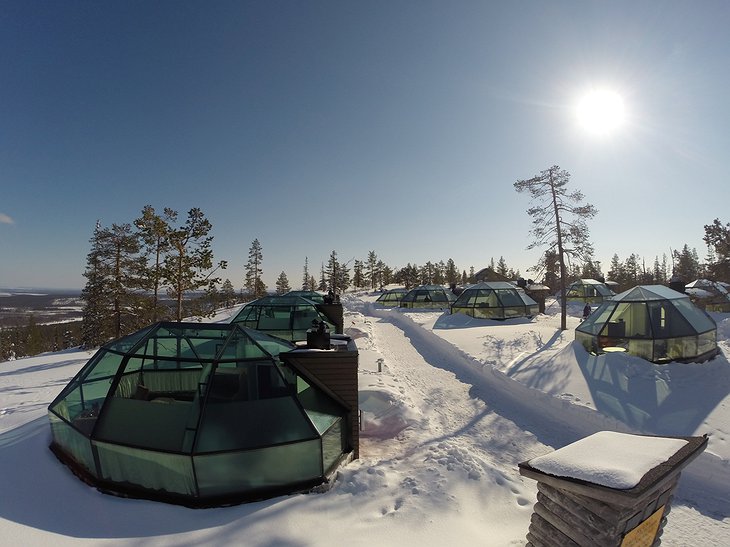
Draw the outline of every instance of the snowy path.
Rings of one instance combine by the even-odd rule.
[[[506,518],[513,518],[507,529],[519,526],[514,520],[515,506],[530,513],[535,497],[533,483],[521,481],[517,469],[518,463],[601,429],[627,430],[624,425],[591,410],[548,396],[508,379],[488,366],[484,366],[434,334],[400,315],[392,316],[367,306],[359,308],[371,323],[371,346],[383,358],[384,370],[378,382],[380,388],[393,388],[416,419],[393,440],[381,438],[363,440],[364,458],[379,456],[401,462],[412,471],[420,468],[417,459],[422,457],[424,464],[435,463],[450,473],[438,475],[443,485],[437,488],[449,491],[454,501],[470,507],[475,503],[485,504],[478,496],[493,497],[493,506]],[[726,505],[725,479],[713,486],[706,478],[707,466],[717,467],[716,473],[723,473],[722,464],[709,457],[683,473],[683,491],[708,502],[710,517],[681,499],[675,501],[663,538],[668,545],[724,545],[717,540],[728,534],[728,520],[723,511],[712,517],[714,507]],[[455,485],[455,473],[469,478],[473,488]],[[492,530],[500,523],[496,520],[482,524]],[[692,543],[686,543],[688,529],[693,531]],[[522,537],[510,540],[515,544],[523,544]],[[524,531],[529,525],[529,518],[524,518]],[[504,499],[507,492],[515,497],[510,500]],[[501,539],[495,545],[508,544]],[[379,467],[384,462],[370,462]],[[467,503],[464,495],[472,496]],[[485,506],[485,514],[492,510]]]
[[[334,486],[336,491],[363,480],[364,474],[371,481],[380,475],[393,502],[382,511],[397,513],[400,520],[413,518],[428,530],[428,545],[442,533],[445,541],[456,519],[464,521],[459,526],[475,541],[483,545],[523,545],[535,492],[534,484],[521,478],[515,470],[525,453],[539,454],[549,450],[508,420],[493,412],[476,393],[473,384],[460,380],[449,368],[449,362],[432,355],[420,354],[402,330],[390,322],[368,317],[369,345],[382,360],[382,372],[365,373],[374,391],[393,394],[394,417],[375,423],[366,419],[361,442],[361,459],[349,467],[360,467],[358,471],[343,470],[342,484]],[[361,392],[367,399],[369,390],[361,386]],[[368,484],[367,490],[375,490],[375,484]]]

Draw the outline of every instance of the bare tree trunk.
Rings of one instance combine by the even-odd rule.
[[[553,176],[553,172],[551,169],[549,174],[553,205],[555,217],[557,236],[557,243],[560,273],[560,290],[561,312],[561,330],[567,330],[567,313],[566,290],[566,271],[562,238],[562,230]]]

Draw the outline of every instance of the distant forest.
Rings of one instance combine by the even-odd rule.
[[[218,309],[253,300],[270,293],[263,281],[263,249],[257,238],[251,244],[241,289],[236,290],[229,279],[222,280],[213,274],[226,268],[226,261],[214,263],[211,248],[211,225],[199,209],[191,209],[185,222],[179,222],[177,212],[167,209],[159,216],[149,205],[134,222],[105,228],[98,224],[93,232],[85,274],[87,283],[82,293],[83,321],[43,325],[30,313],[27,325],[0,329],[0,360],[7,360],[79,346],[93,348],[160,320],[180,320],[184,317],[204,318]],[[624,259],[614,254],[605,274],[600,262],[590,259],[569,265],[567,283],[580,278],[606,279],[617,282],[620,291],[642,284],[667,284],[673,276],[687,282],[700,278],[730,282],[730,225],[715,219],[712,224],[704,226],[707,255],[703,262],[696,251],[687,245],[649,261],[635,253]],[[393,283],[408,288],[424,284],[463,285],[475,282],[478,271],[474,266],[462,270],[451,258],[393,268],[386,264],[371,250],[365,258],[342,262],[333,249],[326,264],[322,262],[318,277],[310,270],[309,259],[305,257],[300,283],[291,283],[285,271],[279,274],[275,289],[276,295],[295,289],[341,292],[348,290],[378,290]],[[530,269],[530,277],[556,291],[560,286],[557,255],[546,252],[539,265]],[[484,269],[513,280],[523,277],[520,271],[512,268],[502,258],[491,259]]]

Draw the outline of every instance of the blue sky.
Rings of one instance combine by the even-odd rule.
[[[334,248],[342,260],[365,259],[370,249],[391,266],[453,258],[459,268],[482,267],[501,256],[523,272],[537,260],[538,251],[529,251],[528,197],[514,192],[513,184],[557,163],[572,174],[571,187],[581,190],[600,212],[589,224],[597,255],[606,270],[611,256],[636,253],[652,261],[687,243],[704,258],[703,226],[716,218],[728,223],[727,153],[730,148],[730,111],[728,103],[730,5],[725,2],[601,2],[579,1],[528,2],[328,1],[104,2],[4,0],[0,12],[0,286],[82,287],[88,241],[98,218],[105,225],[134,221],[144,205],[185,211],[199,206],[212,222],[216,259],[230,261],[224,276],[241,287],[248,248],[255,237],[263,245],[265,282],[271,286],[281,270],[298,285],[306,255],[315,274]],[[609,87],[624,97],[627,123],[609,136],[593,136],[577,124],[574,109],[581,96],[592,87]]]

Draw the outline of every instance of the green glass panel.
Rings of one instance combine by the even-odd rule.
[[[525,307],[521,305],[518,307],[504,307],[504,317],[509,318],[524,317],[526,314]]]
[[[79,432],[64,421],[60,419],[53,413],[49,413],[49,419],[53,441],[61,448],[64,453],[85,469],[93,476],[97,476],[91,445],[91,440]]]
[[[477,318],[490,319],[503,319],[503,310],[498,307],[477,307],[473,309],[473,317]]]
[[[246,332],[257,345],[268,354],[273,356],[277,356],[282,352],[292,351],[296,346],[290,342],[276,338],[255,330],[247,330]],[[332,325],[332,330],[335,328]]]
[[[68,420],[85,435],[90,436],[110,387],[111,379],[103,379],[98,381],[83,383],[67,393],[63,399],[52,405],[52,409],[64,418]]]
[[[686,299],[680,299],[673,301],[673,302],[677,309],[688,322],[696,333],[701,333],[716,330],[716,324],[704,311],[694,306],[688,298]]]
[[[292,397],[277,397],[266,399],[242,401],[234,400],[219,404],[207,404],[203,411],[195,452],[200,453],[233,450],[244,448],[255,448],[313,438],[317,436],[315,429],[295,402]]]
[[[575,340],[579,343],[584,347],[586,351],[595,353],[598,351],[597,342],[597,337],[593,335],[583,332],[576,330],[575,335]]]
[[[335,421],[345,416],[345,409],[325,393],[314,386],[310,385],[304,378],[297,377],[297,396],[304,409],[317,430],[321,434],[331,427]]]
[[[94,441],[98,453],[102,479],[126,485],[130,484],[156,492],[165,492],[193,496],[197,495],[191,456],[156,452],[143,449],[119,446],[112,444]]]
[[[77,414],[83,410],[83,405],[81,397],[81,389],[78,383],[70,389],[64,391],[63,396],[58,398],[50,405],[50,409],[52,410],[62,418],[68,421],[72,421]]]
[[[181,452],[186,429],[189,425],[195,405],[193,401],[178,401],[170,398],[166,399],[144,400],[113,397],[108,400],[103,412],[99,419],[95,432],[95,438],[108,442],[119,443],[152,449]]]
[[[651,361],[655,359],[654,355],[655,351],[655,342],[647,339],[630,339],[626,342],[628,353]]]
[[[523,302],[516,290],[500,289],[495,291],[499,300],[501,305],[505,307],[510,307],[523,306]]]
[[[152,324],[151,326],[109,343],[105,347],[113,351],[120,353],[127,353],[131,350],[142,340],[152,332],[156,327]]]
[[[700,334],[698,338],[698,355],[702,355],[711,351],[715,350],[717,346],[716,336],[717,334],[716,330],[714,330],[709,332]]]
[[[632,303],[619,303],[608,321],[600,333],[611,338],[651,338],[651,329],[646,304],[642,303]],[[596,311],[595,315],[599,315]]]
[[[607,302],[602,304],[584,321],[577,327],[576,331],[597,335],[605,325],[615,308],[615,303],[611,302]]]
[[[344,421],[340,419],[335,422],[326,432],[322,438],[323,469],[327,472],[331,471],[332,466],[337,463],[343,454],[345,449],[344,442],[343,425]]]
[[[123,356],[111,352],[107,352],[102,350],[95,357],[93,365],[88,368],[83,379],[84,382],[106,378],[112,378],[118,371],[123,358]]]
[[[322,477],[322,457],[319,439],[246,451],[221,454],[199,455],[194,456],[194,464],[201,497],[240,493],[297,484],[315,480]]]
[[[697,332],[678,309],[674,305],[680,301],[676,300],[674,301],[652,301],[647,304],[650,311],[652,327],[655,338],[671,338],[683,336],[693,335]]]

